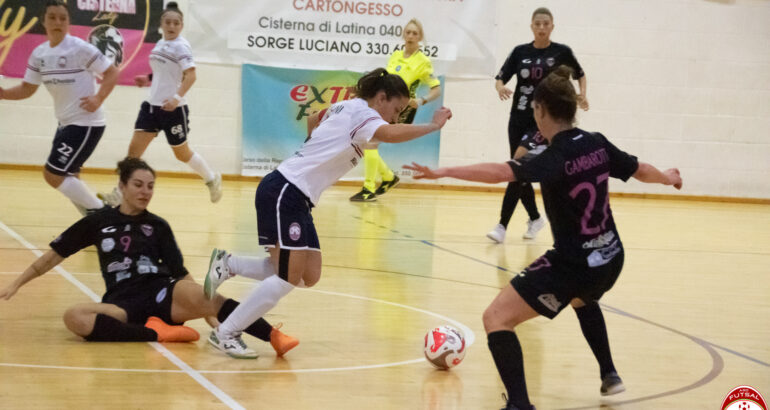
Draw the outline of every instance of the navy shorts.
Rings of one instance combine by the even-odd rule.
[[[159,106],[154,106],[145,101],[142,104],[135,125],[135,130],[139,131],[156,133],[162,130],[165,134],[169,145],[176,146],[184,144],[187,140],[187,136],[189,132],[189,109],[187,105],[179,106],[173,111],[165,111]]]
[[[320,250],[319,241],[311,213],[312,203],[298,188],[287,180],[279,171],[275,170],[266,176],[259,184],[256,192],[255,203],[257,214],[259,244],[268,247],[273,247],[277,244],[281,249],[300,250]]]
[[[552,319],[574,299],[578,298],[587,303],[599,300],[603,294],[613,286],[622,269],[625,255],[622,251],[616,254],[607,264],[596,267],[587,267],[567,261],[554,250],[549,250],[510,281],[512,285],[527,303],[531,307],[541,315]]]
[[[96,147],[104,132],[106,126],[88,126],[69,125],[57,128],[51,151],[45,165],[46,169],[53,174],[62,176],[69,175],[73,175],[78,173],[86,160],[90,157]]]
[[[164,276],[148,278],[143,282],[110,294],[105,294],[101,303],[114,304],[127,312],[127,322],[144,325],[150,316],[158,317],[168,324],[179,325],[183,323],[175,323],[171,317],[171,309],[173,302],[173,291],[178,279]]]

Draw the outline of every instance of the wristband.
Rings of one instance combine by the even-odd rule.
[[[181,102],[182,98],[179,94],[175,94],[173,97],[178,103]]]

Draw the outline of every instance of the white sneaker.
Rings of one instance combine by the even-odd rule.
[[[545,226],[545,220],[542,216],[535,220],[529,220],[527,223],[528,227],[527,231],[523,235],[523,239],[534,239],[537,235],[540,230]]]
[[[244,359],[255,359],[258,357],[258,353],[254,350],[248,347],[242,339],[240,332],[234,335],[230,336],[218,332],[218,329],[213,329],[208,339],[209,343],[233,358]]]
[[[226,280],[233,276],[230,272],[228,262],[230,255],[224,250],[213,248],[210,259],[209,268],[204,283],[204,293],[207,299],[212,300],[216,294],[217,288]]]
[[[120,205],[122,201],[122,192],[116,187],[109,193],[97,193],[96,196],[100,199],[107,205],[112,206],[110,207],[115,207]]]
[[[223,193],[222,190],[222,177],[220,173],[216,173],[214,179],[206,182],[207,187],[209,188],[210,194],[210,199],[212,203],[218,202],[221,198]]]
[[[506,228],[501,224],[497,224],[491,231],[487,233],[487,237],[497,243],[501,243],[504,241],[506,233]]]

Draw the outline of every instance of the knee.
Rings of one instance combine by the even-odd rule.
[[[93,321],[88,320],[89,315],[76,307],[72,307],[66,310],[63,316],[63,318],[65,325],[70,331],[79,336],[84,337],[88,336],[93,330]]]
[[[512,320],[492,305],[491,305],[483,313],[482,319],[486,333],[501,330],[513,330],[518,323],[514,320]]]
[[[43,174],[44,179],[50,186],[54,188],[58,188],[61,184],[64,178],[61,176],[56,175],[52,173],[46,169],[44,169]]]
[[[320,277],[321,273],[319,269],[317,272],[311,272],[303,277],[303,279],[305,287],[311,287],[318,283],[320,281]]]
[[[175,157],[180,161],[185,163],[188,162],[192,155],[187,155],[187,153],[181,152],[175,150],[174,153]]]

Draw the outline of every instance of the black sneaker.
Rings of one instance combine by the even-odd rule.
[[[399,177],[394,175],[394,176],[393,180],[389,181],[383,181],[382,183],[377,189],[375,193],[377,196],[382,195],[391,189],[395,187],[400,183],[400,179]]]
[[[531,405],[527,408],[522,408],[518,407],[511,402],[503,392],[502,397],[505,402],[506,400],[506,407],[499,409],[502,410],[536,410],[535,406]]]
[[[350,201],[359,202],[368,202],[377,201],[376,194],[365,188],[364,187],[361,191],[350,197]]]
[[[601,395],[604,396],[612,395],[620,393],[626,390],[620,377],[616,372],[610,372],[602,378],[602,384],[600,390]]]

